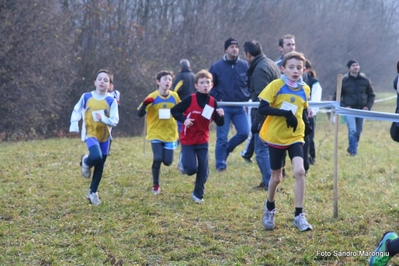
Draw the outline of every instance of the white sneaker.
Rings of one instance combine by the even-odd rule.
[[[90,167],[83,161],[89,156],[86,154],[84,155],[82,155],[80,164],[81,166],[81,172],[83,177],[87,179],[91,177],[91,171]]]
[[[275,221],[274,216],[277,211],[278,210],[274,209],[271,211],[268,210],[265,203],[263,218],[263,224],[266,230],[273,230],[275,227]]]
[[[94,192],[88,194],[88,198],[91,204],[95,206],[96,206],[100,205],[101,201],[98,196],[98,192],[92,193]]]
[[[192,197],[193,201],[196,203],[200,204],[204,203],[204,199],[201,199],[195,196],[193,192]]]
[[[304,213],[301,213],[301,214],[295,217],[294,220],[294,226],[300,230],[301,232],[304,231],[312,230],[313,229],[312,227],[307,221]]]

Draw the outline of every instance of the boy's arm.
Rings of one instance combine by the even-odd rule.
[[[259,105],[258,112],[259,113],[257,114],[269,116],[267,115],[276,116],[281,116],[285,117],[287,125],[287,127],[292,127],[295,133],[298,123],[297,119],[291,110],[285,110],[271,107],[270,105],[267,101],[260,99],[261,101]]]
[[[79,132],[79,122],[82,118],[83,105],[84,97],[84,93],[79,100],[74,107],[74,108],[71,115],[69,132]]]
[[[178,121],[183,123],[186,119],[186,118],[183,114],[189,107],[190,106],[192,97],[186,97],[179,103],[173,107],[171,109],[171,113],[174,118]]]
[[[260,103],[257,111],[259,115],[265,116],[269,115],[274,116],[283,116],[285,117],[289,115],[289,112],[292,116],[292,112],[290,111],[285,110],[272,107],[270,105],[267,101],[260,99]]]
[[[148,105],[153,103],[155,99],[151,97],[146,97],[148,98],[145,98],[143,102],[140,105],[137,110],[138,110],[138,115],[139,117],[143,117],[146,113],[146,109]]]
[[[110,107],[110,117],[102,116],[101,118],[101,122],[109,126],[114,127],[118,124],[119,120],[118,108],[118,104],[116,99],[114,99],[114,100]]]
[[[220,116],[218,112],[216,111],[219,107],[218,106],[217,101],[214,102],[215,107],[214,116],[214,122],[215,122],[217,126],[223,126],[224,124],[224,116]]]

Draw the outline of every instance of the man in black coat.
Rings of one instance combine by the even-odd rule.
[[[375,96],[372,84],[365,74],[360,72],[360,64],[355,60],[350,60],[347,65],[349,72],[343,76],[342,83],[340,105],[342,107],[365,110],[370,110],[374,102]],[[358,144],[363,127],[364,119],[362,118],[351,116],[346,116],[346,121],[348,129],[348,141],[349,143],[347,151],[351,156],[356,156],[357,152]],[[336,92],[333,98],[336,99]]]

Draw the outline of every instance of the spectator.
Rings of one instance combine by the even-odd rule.
[[[114,89],[114,80],[112,75],[111,79],[110,88],[109,86],[108,92],[109,96],[113,97],[117,102],[118,106],[118,110],[120,107],[120,93],[119,91]],[[110,152],[113,139],[112,134],[111,137],[109,147],[109,154],[107,155],[111,155],[111,153]],[[110,128],[111,131],[114,128]]]
[[[181,100],[195,92],[194,82],[195,78],[195,74],[191,71],[190,63],[189,60],[185,59],[181,59],[179,65],[180,63],[180,73],[178,74],[173,82],[172,87],[174,92],[176,92]]]
[[[180,65],[180,72],[174,80],[172,86],[174,92],[176,92],[181,100],[195,92],[194,82],[195,78],[195,76],[191,69],[189,60],[185,59],[181,59],[179,63]],[[185,173],[184,172],[182,164],[182,152],[179,153],[178,170],[183,174]],[[180,121],[177,121],[178,125],[178,131],[180,135],[182,124]]]
[[[279,67],[282,74],[283,74],[281,68],[284,55],[292,51],[295,51],[295,36],[290,34],[286,34],[288,35],[285,35],[279,39],[279,46],[280,56],[275,62],[278,66]]]
[[[247,72],[251,96],[251,100],[254,102],[259,102],[258,95],[270,82],[280,77],[280,71],[276,64],[263,53],[261,44],[255,40],[245,42],[243,47],[246,60],[249,64],[249,68]],[[257,108],[251,108],[251,118],[252,124],[251,128],[252,136],[255,140],[254,147],[256,156],[256,160],[262,176],[262,180],[260,184],[254,188],[268,189],[271,173],[268,145],[260,140],[259,135],[259,130],[263,123],[265,117],[257,113]]]
[[[342,82],[340,106],[348,108],[366,110],[370,110],[374,102],[375,96],[372,84],[365,74],[360,72],[360,64],[355,60],[349,60],[347,65],[349,72],[342,77]],[[348,131],[348,142],[349,142],[347,151],[350,156],[356,156],[358,152],[358,145],[363,128],[364,120],[363,118],[347,115],[346,120]],[[336,92],[333,99],[336,100]]]
[[[214,87],[210,94],[219,102],[244,102],[248,100],[249,94],[247,83],[247,78],[246,74],[248,69],[248,65],[246,61],[239,58],[239,46],[237,40],[230,38],[225,41],[224,47],[225,53],[222,59],[216,62],[210,67],[209,72],[213,74]],[[223,106],[225,121],[223,126],[217,127],[217,138],[215,150],[216,164],[216,170],[219,172],[226,170],[227,166],[227,158],[232,151],[239,145],[246,140],[249,134],[249,129],[248,122],[245,110],[243,106]],[[238,132],[228,141],[228,137],[231,121]]]
[[[399,73],[399,60],[397,63],[397,74],[395,78],[394,77],[393,86],[394,88],[397,92],[397,107],[399,107],[399,89],[398,91],[399,85],[398,87],[399,79],[398,81]]]
[[[286,54],[292,51],[295,51],[295,36],[290,34],[285,35],[279,39],[278,45],[279,45],[280,56],[275,62],[278,66],[280,68],[281,74],[284,74],[283,71],[282,65],[283,59],[285,55]],[[285,177],[285,167],[286,157],[287,153],[285,152],[282,158],[282,164],[283,168],[282,173],[283,177]]]
[[[313,165],[315,163],[316,153],[314,140],[315,128],[316,116],[319,109],[317,108],[308,108],[309,112],[309,121],[310,125],[313,129],[309,136],[305,137],[305,143],[303,147],[304,151],[304,163],[305,171],[308,171],[309,167],[309,163]],[[310,100],[317,102],[321,101],[322,93],[322,88],[317,78],[317,73],[313,70],[311,62],[308,59],[305,64],[306,68],[303,78],[304,82],[310,87],[311,96],[310,94]]]

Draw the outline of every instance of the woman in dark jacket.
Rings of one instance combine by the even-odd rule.
[[[393,82],[393,86],[396,91],[398,90],[398,85],[399,69],[399,60],[397,63],[397,74]],[[397,109],[399,106],[399,93],[398,91],[397,98]]]

